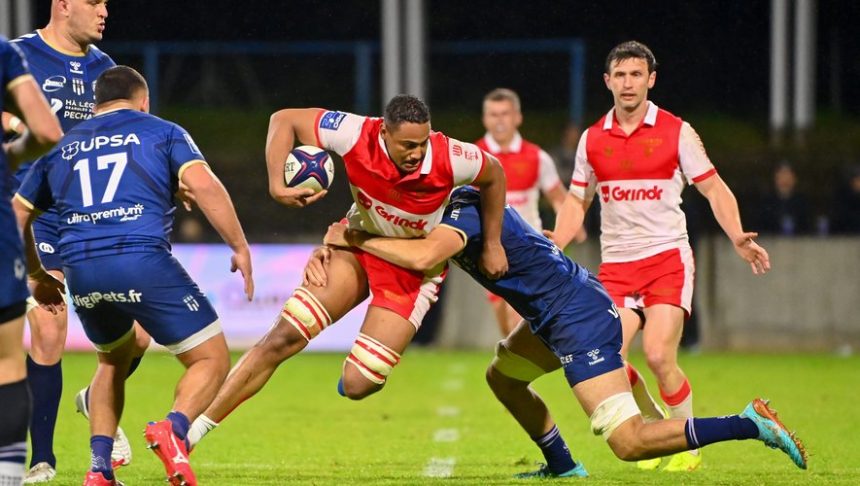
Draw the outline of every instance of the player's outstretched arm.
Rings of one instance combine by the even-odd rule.
[[[759,235],[753,232],[744,232],[741,222],[737,200],[730,189],[718,174],[713,175],[695,184],[700,193],[708,199],[713,213],[720,226],[732,242],[738,255],[750,264],[752,272],[757,275],[765,273],[770,270],[770,263],[767,251],[753,240]]]
[[[245,292],[249,301],[253,298],[254,288],[251,259],[249,246],[229,195],[220,181],[205,163],[197,163],[188,167],[182,174],[181,180],[189,189],[192,194],[197,205],[228,246],[234,251],[231,261],[231,272],[240,271],[245,282]]]
[[[554,231],[544,231],[545,236],[551,239],[559,248],[564,249],[576,236],[582,229],[585,215],[591,203],[580,199],[572,194],[568,193],[557,211],[555,226]]]
[[[409,239],[376,236],[362,231],[350,230],[344,225],[340,223],[331,224],[324,239],[326,245],[345,247],[356,247],[394,264],[410,270],[427,272],[438,268],[450,258],[460,252],[465,245],[464,237],[454,229],[444,226],[439,226],[433,229],[426,237]]]
[[[481,220],[483,239],[483,246],[481,258],[479,263],[482,273],[489,278],[496,279],[500,278],[508,271],[508,264],[506,254],[501,242],[502,221],[506,202],[506,178],[502,166],[495,157],[485,152],[485,167],[473,183],[480,188],[481,208]]]
[[[269,190],[271,197],[280,203],[292,207],[304,207],[324,197],[327,191],[323,190],[318,193],[309,188],[291,188],[286,186],[284,179],[284,168],[286,159],[289,153],[294,147],[297,138],[301,144],[316,144],[314,125],[318,114],[323,110],[313,108],[309,109],[285,109],[274,113],[270,118],[266,144],[266,159],[268,174]]]
[[[33,79],[29,77],[13,85],[10,90],[12,99],[25,120],[26,129],[20,138],[5,146],[10,164],[13,169],[21,162],[34,159],[46,152],[62,138],[63,133],[58,120],[51,111],[46,99]]]
[[[25,252],[29,277],[31,281],[32,294],[40,306],[54,314],[60,312],[64,306],[65,285],[48,273],[42,265],[37,251],[31,225],[39,214],[35,209],[24,204],[19,197],[14,197],[12,203],[19,229],[23,230]]]

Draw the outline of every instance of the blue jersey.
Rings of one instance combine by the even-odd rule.
[[[107,55],[91,44],[85,55],[76,55],[63,52],[45,42],[38,30],[13,40],[12,44],[22,51],[28,61],[30,70],[39,86],[49,102],[52,112],[56,114],[64,132],[71,130],[77,124],[92,117],[94,105],[94,89],[95,81],[102,72],[114,66],[114,61]],[[23,164],[16,174],[17,183],[21,184],[31,164]]]
[[[64,264],[71,264],[91,257],[170,249],[168,238],[172,227],[174,210],[173,197],[183,170],[191,164],[204,161],[203,156],[187,132],[177,125],[152,115],[129,109],[122,109],[103,113],[79,124],[65,135],[55,148],[36,162],[19,189],[17,197],[43,211],[55,206],[59,217],[59,251]]]
[[[0,199],[0,309],[24,300],[28,295],[26,284],[26,270],[23,254],[23,245],[9,198],[11,176],[4,150],[0,150]],[[4,37],[0,36],[0,91],[5,93],[17,84],[27,79],[29,75],[26,61],[21,52],[12,45]],[[3,98],[0,94],[0,111],[3,110]]]
[[[488,290],[504,299],[525,319],[530,322],[533,331],[538,332],[540,328],[564,311],[578,289],[588,283],[589,271],[567,257],[549,240],[532,228],[513,208],[505,207],[501,239],[508,261],[508,271],[500,280],[487,279],[480,271],[478,265],[482,251],[482,231],[480,215],[480,195],[474,188],[463,187],[454,191],[441,223],[459,232],[465,239],[466,247],[451,260]]]

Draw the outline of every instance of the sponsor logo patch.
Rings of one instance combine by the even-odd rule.
[[[329,111],[324,113],[320,120],[319,124],[319,128],[331,130],[338,130],[343,120],[347,114],[342,112],[333,111]]]

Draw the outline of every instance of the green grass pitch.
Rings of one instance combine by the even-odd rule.
[[[393,485],[436,484],[501,485],[530,483],[510,478],[516,472],[533,469],[541,453],[492,396],[482,377],[492,352],[440,352],[416,349],[407,352],[383,391],[363,401],[354,403],[335,394],[343,356],[339,354],[308,354],[295,357],[282,366],[261,393],[244,404],[202,442],[190,457],[201,485]],[[547,402],[575,458],[584,462],[591,475],[588,484],[677,484],[730,485],[860,484],[860,358],[817,355],[750,355],[706,354],[682,356],[681,362],[693,385],[697,415],[708,416],[738,413],[755,395],[770,398],[786,424],[797,431],[810,452],[810,470],[798,470],[785,455],[756,441],[720,443],[704,449],[704,467],[689,474],[638,471],[634,465],[616,460],[601,438],[591,435],[588,421],[559,372],[540,379],[535,386]],[[142,431],[147,420],[163,418],[172,402],[173,386],[182,369],[169,355],[149,354],[129,383],[123,425],[134,447],[133,463],[117,474],[127,484],[164,484],[161,464],[144,446]],[[94,354],[69,354],[64,359],[64,393],[56,434],[57,484],[80,484],[89,463],[88,430],[85,420],[74,412],[73,395],[89,381],[96,364]],[[450,478],[433,477],[451,471]],[[644,370],[641,359],[633,359]]]

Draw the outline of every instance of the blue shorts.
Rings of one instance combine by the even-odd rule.
[[[10,209],[7,213],[6,208],[0,207],[0,231],[4,231],[0,236],[0,308],[4,308],[25,300],[29,297],[29,291],[27,287],[27,269],[21,240]]]
[[[620,353],[623,339],[621,322],[612,300],[602,285],[594,275],[589,274],[587,281],[567,298],[569,303],[555,317],[540,328],[537,335],[560,359],[566,377],[571,387],[578,383],[623,367],[623,360]]]
[[[107,352],[125,342],[132,331],[133,321],[137,321],[157,342],[175,354],[186,352],[221,332],[217,314],[208,300],[177,260],[168,251],[123,254],[93,258],[64,267],[72,302],[88,337],[99,351]]]
[[[52,210],[42,214],[34,220],[32,227],[37,250],[42,264],[46,270],[63,270],[63,264],[59,252],[59,215]]]

